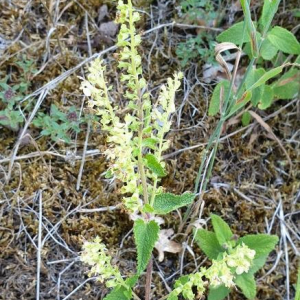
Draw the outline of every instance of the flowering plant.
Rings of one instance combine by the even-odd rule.
[[[181,277],[175,284],[175,288],[169,295],[168,300],[177,300],[180,293],[186,299],[191,300],[195,298],[192,288],[196,287],[199,296],[202,295],[206,287],[209,288],[208,300],[222,300],[229,294],[232,287],[238,286],[248,299],[254,299],[256,294],[256,285],[254,275],[264,264],[269,254],[274,248],[278,240],[278,236],[263,234],[249,235],[239,238],[233,234],[227,223],[222,220],[219,216],[212,214],[211,217],[214,232],[203,229],[195,230],[195,239],[197,243],[202,250],[212,262],[211,266],[207,268],[202,267],[199,272]]]
[[[143,76],[142,67],[142,60],[137,49],[141,42],[141,36],[136,33],[135,25],[139,19],[139,15],[133,8],[130,0],[125,4],[119,0],[117,21],[121,24],[117,44],[120,49],[118,66],[122,73],[120,79],[124,87],[125,92],[122,99],[127,102],[126,113],[122,113],[113,100],[111,93],[113,86],[109,85],[105,76],[106,70],[105,61],[98,59],[92,62],[87,79],[82,82],[82,90],[89,100],[89,105],[100,118],[102,129],[107,132],[108,149],[104,152],[111,163],[106,175],[113,177],[123,184],[120,191],[124,195],[122,204],[134,221],[133,231],[137,250],[137,271],[134,276],[124,280],[116,266],[112,266],[110,256],[98,237],[92,242],[86,242],[81,259],[92,267],[91,274],[96,274],[100,281],[105,281],[107,287],[114,287],[113,291],[105,298],[109,300],[128,300],[135,296],[132,289],[140,275],[147,269],[146,300],[150,300],[150,295],[152,260],[151,258],[154,247],[159,238],[160,229],[156,215],[164,215],[174,210],[192,203],[195,197],[193,193],[187,192],[181,195],[175,195],[171,193],[165,193],[159,184],[162,177],[166,176],[165,164],[162,160],[162,154],[169,146],[169,141],[164,138],[171,125],[171,114],[175,112],[174,96],[180,85],[181,73],[175,73],[173,78],[167,78],[167,84],[161,86],[157,99],[152,99],[148,91],[148,85]],[[186,299],[193,299],[192,286],[196,286],[199,292],[203,293],[207,284],[204,277],[210,281],[210,286],[217,288],[222,285],[229,289],[233,286],[236,277],[248,272],[252,268],[256,250],[243,241],[239,244],[233,244],[230,238],[219,241],[220,252],[217,257],[213,257],[213,264],[209,269],[202,268],[200,272],[188,276],[189,282],[179,279],[168,299],[176,299],[181,292]],[[203,239],[200,232],[195,234],[201,245],[203,241],[210,243],[216,241]],[[216,236],[223,235],[223,231],[215,228]],[[213,220],[219,220],[217,216],[212,216]],[[228,235],[228,224],[224,232]]]

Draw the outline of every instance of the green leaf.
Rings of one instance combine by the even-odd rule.
[[[195,239],[198,245],[201,249],[208,257],[210,259],[217,259],[219,254],[224,251],[224,250],[219,243],[215,233],[204,229],[200,229],[196,231]]]
[[[166,214],[174,210],[192,203],[195,197],[195,194],[187,192],[181,195],[177,195],[170,193],[163,193],[155,196],[153,207],[156,214]]]
[[[208,300],[222,300],[229,295],[230,291],[230,289],[229,289],[223,285],[219,286],[220,287],[214,288],[210,287],[209,289]]]
[[[129,300],[133,298],[130,296],[128,296],[132,293],[131,290],[127,290],[125,287],[121,286],[117,286],[103,299],[106,300]]]
[[[127,285],[131,288],[133,288],[136,283],[137,283],[139,275],[138,277],[138,275],[134,275],[130,277],[125,280],[126,285]]]
[[[249,247],[250,248],[256,251],[256,253],[255,258],[264,255],[268,255],[275,247],[278,241],[278,237],[274,235],[262,234],[258,234],[256,235],[247,235],[243,237],[241,237],[238,241],[239,244],[243,243]]]
[[[296,291],[295,300],[300,300],[300,263],[298,266],[298,274],[296,287]]]
[[[268,0],[264,0],[264,3],[262,12],[261,17],[259,21],[259,24],[263,31],[268,29],[274,17],[274,16],[278,9],[279,4],[281,0],[271,0],[273,1]]]
[[[166,171],[164,169],[161,164],[153,154],[147,154],[146,156],[145,154],[146,165],[151,171],[159,177],[163,177],[167,175]]]
[[[262,86],[264,87],[261,97],[260,102],[258,105],[258,108],[263,110],[271,106],[272,102],[274,98],[274,94],[273,90],[270,86],[266,85]]]
[[[155,138],[145,138],[147,139],[143,139],[142,144],[145,147],[147,147],[154,150],[156,149],[156,144],[157,146],[158,140]]]
[[[296,69],[290,69],[289,71],[285,73],[282,77],[272,85],[274,93],[276,98],[281,99],[291,99],[295,97],[299,94],[300,88],[300,71]]]
[[[245,82],[246,90],[249,90],[252,85],[256,82],[266,73],[264,69],[263,68],[255,69],[253,68],[250,72]],[[255,106],[260,102],[261,96],[263,92],[263,86],[260,86],[252,90],[252,96],[251,101],[254,107]]]
[[[268,38],[271,43],[279,50],[285,53],[292,54],[300,54],[300,45],[296,38],[291,32],[284,28],[277,26],[275,26],[268,34]]]
[[[66,114],[60,111],[56,105],[55,104],[51,104],[51,117],[52,117],[54,121],[55,120],[67,121]]]
[[[265,82],[272,78],[281,73],[283,69],[286,65],[282,65],[282,66],[277,67],[267,72],[256,81],[252,86],[247,89],[247,91],[251,91],[256,88],[264,84],[265,84]]]
[[[274,46],[272,44],[268,38],[266,38],[263,42],[261,47],[260,52],[261,55],[264,60],[272,60],[276,55],[278,51],[278,49]]]
[[[243,113],[242,117],[241,121],[242,119],[242,125],[245,126],[249,125],[249,124],[251,120],[251,114],[247,111]]]
[[[253,57],[252,49],[251,42],[252,41],[246,43],[244,49],[243,47],[243,52],[245,52],[251,60]],[[256,31],[256,40],[259,40],[257,41],[261,40],[261,35],[260,33]]]
[[[138,262],[137,269],[137,274],[139,275],[143,272],[147,265],[152,253],[155,244],[158,239],[159,225],[154,221],[146,222],[141,219],[137,219],[134,224],[133,230],[134,232],[135,241],[137,248],[137,258]]]
[[[175,296],[177,295],[173,292],[171,292],[168,296],[167,300],[178,300],[178,296]]]
[[[220,106],[221,92],[221,88],[223,92],[222,94],[223,100],[223,102],[229,92],[230,84],[231,83],[227,80],[223,80],[217,84],[213,92],[212,98],[211,99],[209,109],[209,113],[208,111],[209,116],[214,116],[218,113],[220,112]]]
[[[217,215],[213,214],[209,215],[211,216],[213,227],[218,241],[220,245],[222,245],[227,242],[232,238],[233,234],[230,228],[226,222],[220,217]]]
[[[176,288],[186,284],[189,280],[189,275],[184,275],[182,276],[178,279],[175,281],[174,287]]]
[[[300,9],[296,9],[292,10],[292,13],[295,18],[300,18]]]
[[[256,283],[253,274],[245,273],[244,273],[240,275],[237,275],[234,281],[235,281],[236,285],[240,288],[247,299],[254,299],[256,295]]]
[[[262,256],[255,257],[252,262],[252,265],[248,272],[250,274],[254,274],[263,267],[266,262],[266,260],[268,256],[269,255],[260,255]]]
[[[250,37],[249,33],[247,33],[243,34],[244,24],[243,20],[242,22],[237,23],[232,26],[218,35],[215,39],[219,42],[231,42],[238,45],[242,40],[242,43],[250,42]]]
[[[143,207],[143,210],[141,210],[145,213],[154,213],[154,209],[151,205],[147,203],[147,205],[146,203]]]
[[[251,99],[252,95],[252,92],[248,90],[249,91],[245,91],[242,95],[236,102],[233,106],[230,111],[226,116],[226,119],[228,119],[240,109],[246,105]]]
[[[255,26],[251,19],[251,13],[250,9],[249,2],[248,0],[240,0],[240,1],[243,11],[245,19],[246,28],[248,33],[250,37],[251,49],[252,55],[254,58],[258,57],[258,50],[257,35]]]

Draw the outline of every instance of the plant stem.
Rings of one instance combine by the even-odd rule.
[[[129,17],[130,37],[131,59],[132,70],[132,74],[134,78],[135,82],[138,99],[138,111],[137,116],[140,124],[138,131],[138,149],[139,147],[138,156],[138,168],[142,184],[143,189],[144,203],[147,204],[148,202],[148,193],[146,176],[144,167],[143,158],[143,148],[142,144],[143,138],[144,113],[144,111],[141,90],[139,80],[134,54],[136,50],[135,37],[135,29],[133,19],[133,15],[132,4],[130,0],[128,1],[129,11]]]
[[[154,181],[153,182],[153,187],[151,196],[150,205],[153,206],[155,198],[157,186],[158,181],[158,177],[155,177]],[[156,156],[159,162],[161,159],[162,148],[163,142],[163,138],[164,134],[162,133],[160,137],[159,145],[158,150],[156,154]],[[164,131],[165,123],[164,126],[162,130],[163,133]]]
[[[150,300],[151,294],[151,289],[152,273],[153,265],[153,261],[152,257],[151,257],[149,262],[147,266],[146,276],[145,293],[145,300]]]

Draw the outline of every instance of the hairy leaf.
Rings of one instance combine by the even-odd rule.
[[[195,194],[187,192],[181,195],[177,195],[170,193],[163,193],[155,196],[155,198],[153,206],[155,213],[160,214],[166,214],[174,210],[192,203],[195,197]]]
[[[241,237],[238,241],[239,244],[243,243],[249,247],[250,248],[256,251],[256,253],[255,258],[264,255],[268,255],[275,247],[278,241],[278,237],[274,235],[262,234],[258,234],[256,235],[247,235],[243,237]]]
[[[128,300],[132,299],[131,294],[132,294],[131,290],[127,290],[125,287],[121,286],[117,286],[103,299],[106,300]]]
[[[256,283],[253,275],[249,273],[243,273],[243,274],[236,276],[235,280],[234,280],[237,286],[240,288],[247,299],[254,299],[256,295]]]
[[[153,154],[147,154],[146,156],[145,154],[146,165],[149,169],[159,177],[163,177],[167,175],[166,171],[164,169],[161,164]]]
[[[208,300],[222,300],[229,295],[230,291],[230,289],[229,289],[223,285],[220,286],[216,288],[214,288],[210,287],[208,296]]]
[[[255,257],[253,261],[252,260],[252,265],[248,272],[250,274],[254,274],[263,267],[266,262],[266,260],[268,256],[269,255],[260,255],[262,256]]]
[[[138,259],[137,274],[139,275],[143,272],[147,265],[150,258],[155,244],[158,239],[159,229],[159,225],[154,221],[146,222],[141,219],[137,219],[134,224],[133,228],[134,232],[135,241],[137,249],[137,261]]]
[[[215,233],[204,229],[200,229],[196,231],[195,239],[198,245],[201,249],[208,257],[210,259],[217,259],[219,253],[224,252],[224,250],[219,243]]]
[[[213,226],[216,236],[217,239],[220,245],[222,245],[228,241],[232,238],[233,234],[230,228],[226,222],[220,217],[214,214],[211,214],[211,217]]]

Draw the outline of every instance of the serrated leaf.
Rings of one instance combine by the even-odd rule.
[[[219,82],[214,89],[212,97],[210,101],[209,112],[208,111],[209,116],[214,116],[218,113],[220,112],[220,108],[221,92],[221,88],[223,91],[223,98],[224,100],[229,91],[230,86],[230,82],[226,80],[222,80],[224,81]]]
[[[261,55],[264,60],[272,60],[276,55],[278,51],[278,49],[274,46],[272,44],[267,37],[263,42],[261,47],[260,52]]]
[[[195,197],[195,194],[187,192],[181,195],[177,195],[170,193],[163,193],[155,196],[153,207],[156,214],[166,214],[172,211],[181,207],[186,206],[192,203]]]
[[[273,1],[268,0],[264,0],[264,3],[262,13],[259,22],[260,27],[264,30],[268,28],[272,21],[274,16],[278,9],[279,4],[281,0],[271,0]]]
[[[237,275],[234,281],[235,281],[236,285],[240,288],[247,299],[254,299],[256,295],[256,283],[253,275],[248,273],[244,273],[240,275]]]
[[[129,300],[133,298],[129,296],[128,293],[131,294],[131,290],[127,290],[125,287],[121,286],[118,286],[114,288],[103,300]]]
[[[164,169],[161,164],[153,154],[148,154],[146,155],[145,156],[146,166],[155,174],[159,177],[163,177],[167,175],[166,171]]]
[[[208,300],[222,300],[229,295],[230,291],[230,289],[229,289],[223,285],[220,286],[216,288],[214,288],[210,287],[208,296]]]
[[[249,112],[247,111],[243,113],[241,121],[242,121],[242,125],[245,126],[249,125],[249,124],[251,120],[251,116]]]
[[[290,69],[290,70],[280,77],[281,78],[272,85],[275,96],[279,99],[291,99],[295,97],[299,94],[300,88],[300,71],[296,69]]]
[[[248,272],[250,274],[254,274],[264,266],[266,262],[266,258],[267,260],[268,255],[263,255],[256,257],[253,259],[251,267]]]
[[[137,258],[138,262],[137,269],[137,274],[139,275],[143,272],[147,265],[151,256],[153,249],[155,244],[158,239],[159,229],[159,225],[154,221],[146,222],[142,219],[138,219],[134,222],[134,226],[133,228],[136,246],[137,248]]]
[[[247,235],[243,237],[241,237],[238,241],[239,244],[243,243],[249,247],[250,248],[256,251],[256,253],[255,258],[260,256],[267,255],[274,249],[278,241],[278,237],[274,235],[262,234],[258,234],[256,235]]]
[[[211,213],[212,224],[218,241],[220,245],[222,245],[227,242],[232,238],[233,234],[230,228],[226,222],[220,217],[218,215],[212,214]]]
[[[274,94],[273,90],[270,86],[266,85],[262,86],[264,87],[261,97],[260,102],[259,100],[258,108],[263,110],[271,106],[272,102],[274,98]]]
[[[242,40],[242,43],[250,42],[250,37],[249,33],[245,32],[245,34],[243,34],[244,26],[244,22],[240,22],[235,24],[229,28],[218,35],[216,39],[219,42],[231,42],[238,45]]]
[[[217,259],[219,254],[219,253],[224,252],[224,250],[219,243],[215,233],[204,229],[200,229],[196,231],[195,240],[203,252],[207,255],[209,259]]]
[[[268,38],[271,43],[279,50],[285,53],[292,54],[300,54],[300,44],[292,33],[286,29],[279,26],[275,26],[268,34]]]

